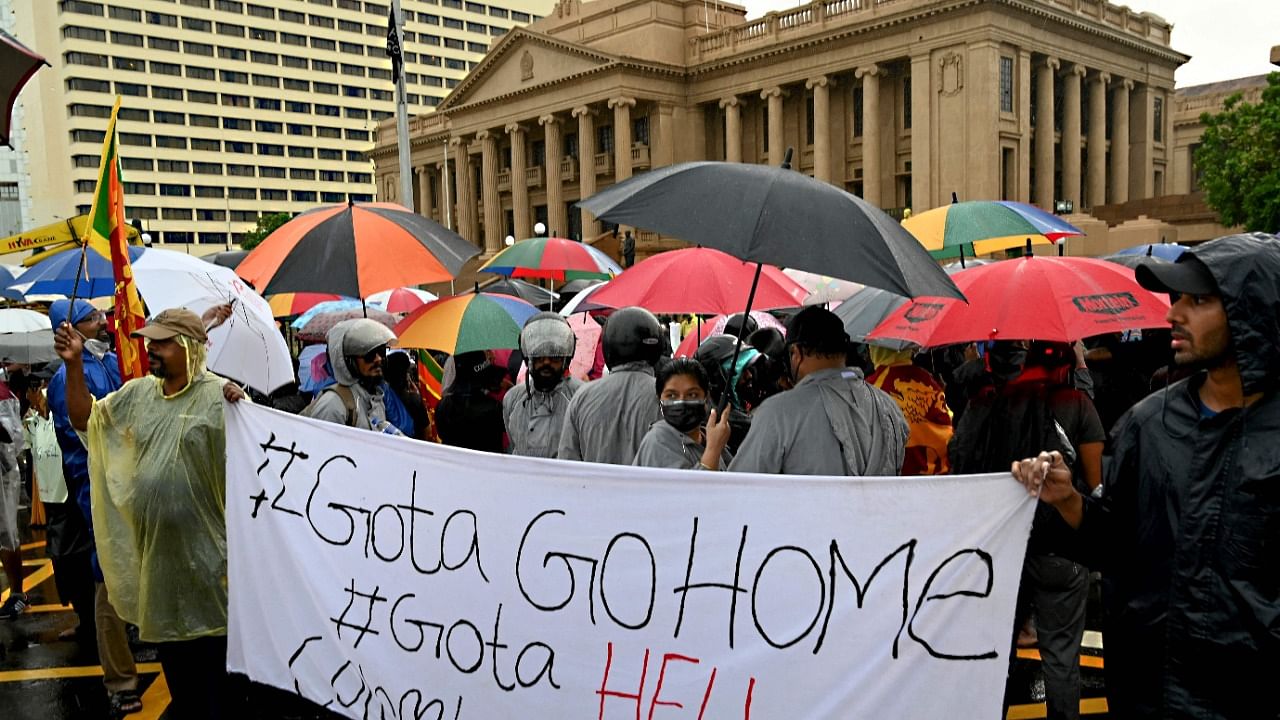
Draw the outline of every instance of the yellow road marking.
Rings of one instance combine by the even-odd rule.
[[[39,605],[33,605],[29,606],[26,612],[32,613],[67,612],[73,612],[73,607],[55,604],[41,604]]]
[[[161,672],[148,688],[141,698],[144,708],[140,713],[130,716],[131,720],[158,720],[167,708],[170,702],[170,696],[165,675]]]
[[[1080,655],[1080,666],[1094,668],[1104,668],[1104,661],[1102,657],[1087,655]],[[1017,657],[1021,659],[1035,660],[1037,661],[1041,660],[1040,652],[1036,649],[1028,649],[1024,648],[1017,651]]]
[[[29,567],[41,566],[45,564],[51,563],[51,559],[47,558],[36,558],[32,559],[23,560],[22,565]]]
[[[26,551],[41,548],[46,546],[46,541],[38,541],[26,544],[20,546],[20,551]]]
[[[23,583],[23,592],[28,592],[53,576],[53,567],[50,562],[26,577]],[[0,604],[9,598],[10,593],[9,589],[5,589],[0,595]]]
[[[42,668],[38,669],[7,671],[0,672],[0,683],[85,677],[97,677],[102,675],[104,670],[99,666],[73,666],[68,667]],[[159,663],[142,663],[137,665],[138,672],[148,674],[161,672],[161,667]]]
[[[1010,707],[1006,716],[1007,720],[1031,720],[1047,717],[1047,703],[1034,703],[1036,704],[1015,705]],[[1088,698],[1080,700],[1080,715],[1103,714],[1108,712],[1108,706],[1105,698]]]

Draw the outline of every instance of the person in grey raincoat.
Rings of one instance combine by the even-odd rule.
[[[662,363],[657,370],[655,387],[659,400],[663,419],[654,423],[642,440],[633,464],[637,466],[680,469],[725,470],[732,456],[727,447],[731,427],[727,418],[711,406],[710,383],[706,370],[699,361],[689,358],[678,358]]]
[[[520,349],[528,367],[524,383],[511,388],[503,398],[503,416],[512,454],[537,457],[555,457],[559,446],[560,436],[569,404],[573,396],[584,383],[566,375],[576,346],[576,337],[565,319],[557,313],[541,312],[527,320],[520,336]]]
[[[1108,705],[1113,716],[1133,720],[1152,718],[1280,718],[1280,697],[1273,685],[1280,662],[1280,453],[1276,441],[1280,433],[1280,239],[1259,233],[1220,238],[1188,250],[1175,264],[1139,266],[1136,277],[1147,289],[1171,293],[1175,299],[1169,312],[1175,364],[1199,372],[1141,400],[1115,424],[1105,456],[1101,492],[1086,498],[1073,488],[1070,469],[1056,452],[1014,463],[1014,476],[1073,525],[1091,566],[1102,571]]]
[[[575,394],[567,410],[557,455],[561,459],[627,465],[632,463],[642,439],[652,424],[661,418],[659,403],[653,390],[654,368],[663,350],[663,331],[655,316],[643,308],[629,307],[616,310],[606,322],[601,341],[609,374],[601,379],[585,385]]]
[[[730,471],[808,475],[897,475],[901,471],[909,429],[901,409],[889,395],[865,383],[860,369],[846,367],[847,335],[839,318],[829,311],[813,305],[801,311],[788,323],[786,340],[791,374],[796,380],[795,388],[770,397],[755,411],[751,427],[729,467]]]
[[[384,390],[382,368],[388,346],[395,338],[394,334],[379,322],[364,317],[338,322],[327,334],[328,356],[336,384],[321,391],[303,412],[303,416],[328,422],[396,434],[401,434],[387,420],[383,394]]]

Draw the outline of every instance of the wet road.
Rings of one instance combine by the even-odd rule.
[[[98,720],[111,717],[102,681],[102,671],[91,639],[85,647],[73,639],[61,639],[59,635],[77,624],[76,615],[60,603],[53,580],[53,568],[46,555],[42,531],[33,531],[21,550],[27,575],[24,583],[32,608],[16,620],[0,621],[0,717],[4,720]],[[1010,708],[1008,720],[1045,718],[1043,680],[1039,671],[1039,654],[1033,649],[1021,649],[1013,681],[1019,704]],[[144,711],[126,717],[135,720],[162,718],[170,700],[154,648],[135,641],[132,646],[138,667]],[[1107,718],[1102,675],[1101,635],[1093,631],[1086,634],[1086,647],[1081,659],[1083,682],[1081,713],[1092,720]],[[305,718],[315,716],[309,713],[271,711],[269,702],[255,702],[254,718]],[[268,691],[258,690],[258,700]],[[7,597],[7,589],[0,593],[0,598]],[[20,521],[25,525],[25,511]]]

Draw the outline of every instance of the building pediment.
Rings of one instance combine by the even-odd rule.
[[[617,63],[619,58],[587,47],[573,44],[521,28],[509,32],[485,58],[441,104],[438,109],[444,110],[474,103],[479,103],[519,93],[524,90],[570,79]]]

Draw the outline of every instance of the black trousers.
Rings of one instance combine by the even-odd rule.
[[[226,667],[227,637],[219,636],[182,641],[158,643],[157,649],[172,701],[164,717],[170,720],[207,720],[238,719],[243,717],[243,691],[239,685],[230,682]]]
[[[1025,621],[1034,614],[1047,702],[1047,719],[1052,720],[1078,720],[1081,679],[1079,659],[1085,625],[1089,583],[1089,569],[1064,557],[1049,555],[1028,555],[1025,559],[1017,603],[1010,668],[1016,655],[1016,638]],[[1008,688],[1006,688],[1006,710],[1009,703]]]

